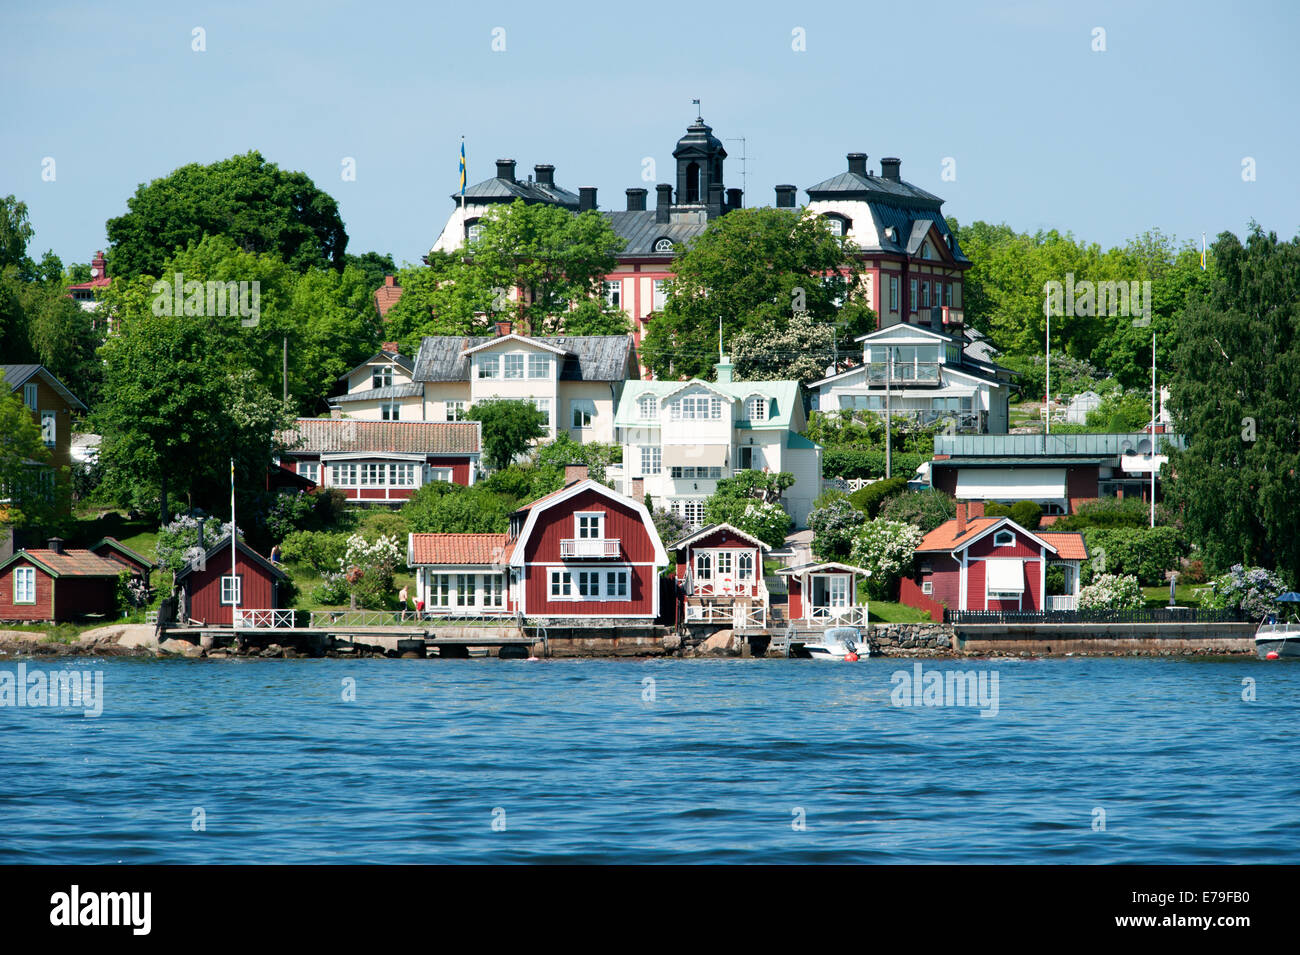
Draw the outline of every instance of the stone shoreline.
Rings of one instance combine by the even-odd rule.
[[[23,657],[63,657],[67,656],[210,659],[278,659],[309,658],[314,655],[275,643],[259,646],[205,648],[179,639],[165,639],[158,645],[153,625],[111,625],[84,632],[75,642],[50,641],[42,633],[0,630],[0,659]],[[1236,657],[1253,655],[1252,651],[1217,647],[1160,647],[1076,649],[1066,652],[1046,652],[1019,648],[966,650],[954,648],[952,628],[942,624],[875,625],[871,630],[872,657],[954,659],[1117,657]],[[561,659],[606,658],[758,658],[747,641],[724,629],[698,644],[685,643],[676,633],[657,639],[596,637],[533,645],[532,655]],[[341,658],[425,658],[413,651],[400,652],[390,647],[353,643],[337,645],[317,656]],[[766,658],[781,658],[781,654],[768,652]]]

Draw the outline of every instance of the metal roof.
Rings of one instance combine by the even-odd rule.
[[[350,402],[419,396],[423,393],[423,384],[415,383],[409,383],[370,389],[363,391],[336,396],[328,399],[330,404]]]
[[[509,180],[498,177],[493,177],[466,187],[465,200],[494,201],[512,201],[519,198],[525,201],[560,205],[576,209],[579,201],[579,195],[557,186],[548,186],[532,181]],[[451,194],[452,199],[460,202],[460,192]]]
[[[1072,456],[1117,457],[1126,452],[1141,453],[1144,442],[1149,450],[1152,435],[1142,432],[1132,433],[1088,433],[969,435],[936,435],[934,439],[934,454],[964,459],[969,458],[1019,456],[1038,460],[1047,456]],[[1156,434],[1158,452],[1170,449],[1181,450],[1186,447],[1186,438],[1176,434]]]
[[[15,390],[35,375],[39,375],[70,405],[76,409],[86,411],[86,407],[70,390],[41,364],[8,364],[0,366],[0,377],[10,384],[10,391]]]
[[[666,261],[673,259],[673,252],[654,252],[654,245],[661,238],[671,239],[674,243],[683,244],[701,235],[707,228],[707,223],[694,222],[684,223],[658,223],[655,210],[636,211],[610,211],[602,213],[615,233],[625,240],[626,244],[619,256],[661,255]]]
[[[906,181],[888,179],[868,173],[865,177],[847,170],[805,189],[811,199],[852,196],[858,198],[903,201],[915,204],[941,205],[942,199]]]
[[[632,336],[611,335],[607,336],[572,336],[540,337],[528,339],[564,351],[559,379],[566,381],[625,381],[633,371],[629,364],[632,351]],[[469,381],[470,359],[463,353],[468,349],[494,342],[495,336],[469,337],[445,336],[428,336],[423,338],[415,363],[414,377],[417,382],[450,381]]]

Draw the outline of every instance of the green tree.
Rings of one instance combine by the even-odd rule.
[[[12,265],[22,270],[28,261],[27,256],[27,246],[35,231],[30,224],[27,205],[11,194],[0,200],[0,270]]]
[[[298,272],[314,267],[343,268],[347,236],[334,199],[319,189],[305,173],[284,171],[255,151],[207,165],[191,163],[138,188],[128,203],[128,213],[107,222],[112,276],[129,278],[144,274],[159,276],[174,251],[209,235],[228,235],[240,249],[252,253],[271,253]]]
[[[401,512],[413,533],[502,533],[506,531],[513,504],[507,497],[480,485],[463,488],[453,485],[430,484],[421,487],[403,507]]]
[[[562,474],[566,464],[585,464],[588,468],[589,477],[601,483],[606,483],[606,468],[622,461],[622,446],[597,442],[581,443],[574,441],[568,433],[560,432],[555,440],[537,448],[536,461],[537,466],[555,468]]]
[[[373,295],[373,292],[382,286],[387,275],[396,274],[397,269],[391,254],[369,251],[360,255],[344,254],[345,267],[354,267],[360,270],[364,277],[364,284],[369,294]]]
[[[879,516],[892,521],[910,523],[917,527],[924,533],[928,533],[956,516],[956,502],[952,496],[941,490],[931,489],[923,491],[904,493],[887,498],[880,507]]]
[[[484,462],[489,469],[494,470],[508,466],[514,459],[525,452],[532,441],[544,436],[547,416],[527,400],[494,399],[476,403],[469,410],[468,419],[482,422],[482,441]]]
[[[0,377],[0,502],[0,525],[25,529],[47,529],[57,527],[65,490],[47,465],[50,455],[41,438],[41,429],[20,397],[20,393],[13,391]]]
[[[811,323],[833,325],[838,330],[839,348],[852,351],[851,339],[874,326],[874,314],[868,306],[853,247],[846,238],[834,236],[826,219],[786,209],[757,208],[736,210],[711,222],[707,230],[675,258],[667,303],[662,313],[656,315],[642,344],[642,357],[658,378],[671,379],[712,376],[713,355],[717,354],[719,329],[727,342],[744,332],[782,334],[796,313],[806,312]]]
[[[746,469],[732,478],[720,480],[713,495],[705,503],[705,519],[709,524],[728,523],[774,547],[782,545],[792,525],[791,520],[779,503],[783,493],[794,484],[794,476],[788,472],[771,473]]]
[[[831,499],[824,505],[813,510],[809,516],[809,528],[813,531],[812,550],[818,559],[842,561],[847,558],[852,548],[854,535],[863,522],[863,513],[842,496]]]
[[[1170,455],[1170,498],[1182,508],[1185,528],[1204,551],[1207,563],[1217,572],[1237,563],[1277,568],[1295,584],[1300,573],[1300,536],[1295,533],[1295,515],[1300,513],[1300,414],[1295,401],[1300,392],[1300,236],[1284,242],[1253,224],[1244,244],[1226,231],[1214,243],[1215,270],[1208,299],[1188,302],[1177,322],[1168,376],[1175,430],[1187,438],[1187,450]]]

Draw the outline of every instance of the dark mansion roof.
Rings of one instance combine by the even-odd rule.
[[[621,381],[626,380],[632,345],[631,336],[610,335],[606,336],[579,336],[539,337],[530,339],[565,351],[559,379],[569,381]],[[464,354],[466,350],[495,341],[495,337],[426,336],[422,341],[415,362],[414,378],[417,382],[436,381],[469,381],[470,359]]]
[[[519,198],[527,202],[535,202],[561,205],[576,210],[580,199],[577,194],[558,186],[545,184],[530,180],[526,181],[512,180],[500,177],[493,177],[467,187],[465,197],[467,201],[512,201]],[[460,194],[455,192],[451,197],[459,203]]]
[[[702,222],[658,223],[655,210],[640,211],[607,211],[603,213],[614,232],[627,242],[620,255],[627,256],[660,255],[666,260],[672,259],[673,252],[654,252],[655,243],[662,238],[669,238],[675,243],[684,243],[702,234],[708,226]]]

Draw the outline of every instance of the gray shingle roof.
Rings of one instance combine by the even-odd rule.
[[[513,181],[497,177],[493,177],[466,187],[465,200],[494,201],[512,201],[517,198],[529,202],[541,202],[560,205],[576,209],[579,201],[577,194],[557,186],[548,186],[532,181]],[[460,193],[453,193],[451,197],[459,203]]]
[[[639,211],[610,211],[602,213],[615,233],[627,241],[620,255],[659,255],[666,261],[671,260],[673,252],[654,252],[654,243],[661,238],[669,238],[675,243],[684,243],[702,234],[708,226],[703,223],[656,223],[656,212],[652,210]]]
[[[421,396],[423,392],[423,384],[415,383],[410,383],[370,389],[363,391],[336,396],[328,399],[329,403],[352,402]]]
[[[533,340],[562,349],[566,352],[560,372],[560,381],[624,381],[628,376],[632,343],[631,336],[605,336],[578,336],[538,337]],[[414,378],[416,382],[437,381],[469,381],[469,358],[462,354],[465,350],[494,341],[493,337],[428,336],[423,339],[416,358]]]
[[[891,180],[869,174],[865,177],[846,171],[805,189],[811,199],[840,197],[850,194],[855,197],[889,202],[902,200],[910,204],[939,206],[943,202],[940,198],[908,182]]]
[[[86,407],[61,381],[40,364],[0,364],[0,377],[9,384],[11,392],[15,390],[34,376],[39,374],[69,405],[78,410],[85,411]]]
[[[277,434],[288,452],[317,453],[327,452],[354,453],[476,454],[480,452],[481,440],[480,424],[475,421],[453,422],[429,422],[375,421],[339,418],[310,419],[298,418],[293,428]]]

